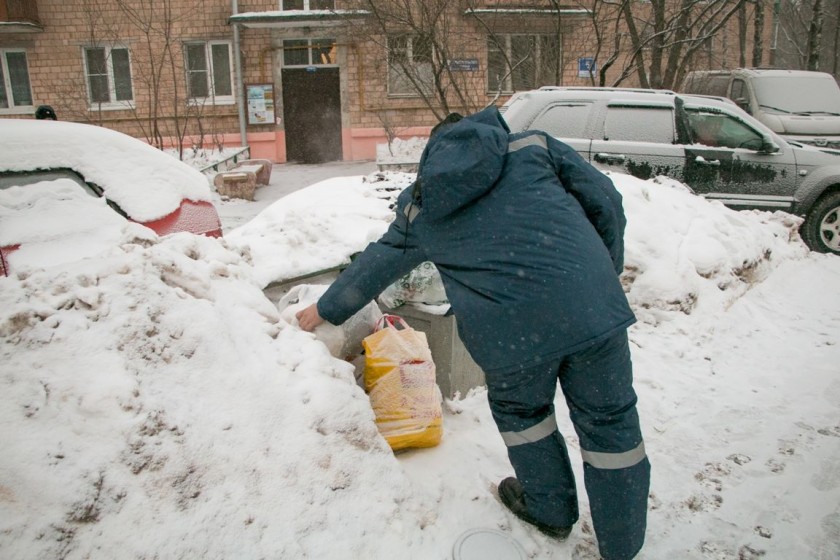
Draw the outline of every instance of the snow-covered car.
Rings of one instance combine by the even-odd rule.
[[[84,216],[68,216],[72,212],[95,212],[108,206],[116,219],[138,223],[151,229],[160,236],[182,231],[219,238],[222,234],[220,218],[212,202],[212,192],[206,177],[192,167],[141,141],[121,133],[100,127],[76,123],[35,120],[0,119],[0,136],[3,140],[0,152],[0,191],[6,204],[0,207],[5,216],[0,227],[0,276],[8,273],[22,244],[34,240],[33,232],[39,226],[19,219],[33,203],[53,205],[58,201],[67,200],[67,218],[78,223],[67,231],[68,236],[79,235]],[[53,214],[48,225],[46,216],[36,214],[33,219],[45,226],[56,226],[57,215]],[[102,199],[99,205],[83,204],[78,194]],[[18,190],[38,185],[38,193],[21,194]],[[49,237],[60,238],[60,233],[52,227]],[[97,221],[90,215],[91,227]]]
[[[501,109],[513,132],[536,129],[543,130],[571,146],[596,167],[627,173],[642,179],[665,175],[683,182],[698,194],[736,209],[781,210],[806,217],[799,231],[806,243],[815,251],[840,254],[840,151],[812,147],[783,139],[725,98],[676,94],[670,91],[611,88],[584,88],[546,87],[516,94]]]

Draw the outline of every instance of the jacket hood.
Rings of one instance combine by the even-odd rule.
[[[419,186],[422,211],[430,221],[440,219],[462,208],[490,190],[501,174],[508,145],[509,128],[496,107],[492,106],[443,128],[429,139],[420,160],[417,179]]]

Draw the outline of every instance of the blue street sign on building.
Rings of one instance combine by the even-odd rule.
[[[581,57],[578,61],[578,77],[588,77],[597,75],[597,65],[593,57]]]
[[[473,72],[477,71],[479,67],[479,63],[478,59],[454,59],[449,61],[449,66],[451,71],[458,71]]]

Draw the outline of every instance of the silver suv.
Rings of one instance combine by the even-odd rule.
[[[812,250],[840,255],[840,151],[815,148],[783,139],[725,98],[677,94],[671,91],[606,88],[546,87],[516,94],[502,107],[503,115],[513,132],[535,129],[542,130],[571,146],[596,167],[625,173],[644,179],[665,175],[684,182],[698,194],[737,209],[783,210],[806,217],[799,233]]]

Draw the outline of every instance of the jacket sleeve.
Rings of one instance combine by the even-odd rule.
[[[623,272],[624,250],[624,232],[626,225],[626,219],[623,209],[621,195],[607,176],[587,162],[573,149],[547,135],[549,150],[558,176],[564,187],[580,204],[589,220],[595,228],[609,252],[617,274]]]
[[[379,295],[388,286],[426,260],[424,251],[416,245],[404,212],[399,204],[395,219],[381,238],[367,247],[336,280],[321,297],[317,304],[319,315],[331,324],[340,325]]]

